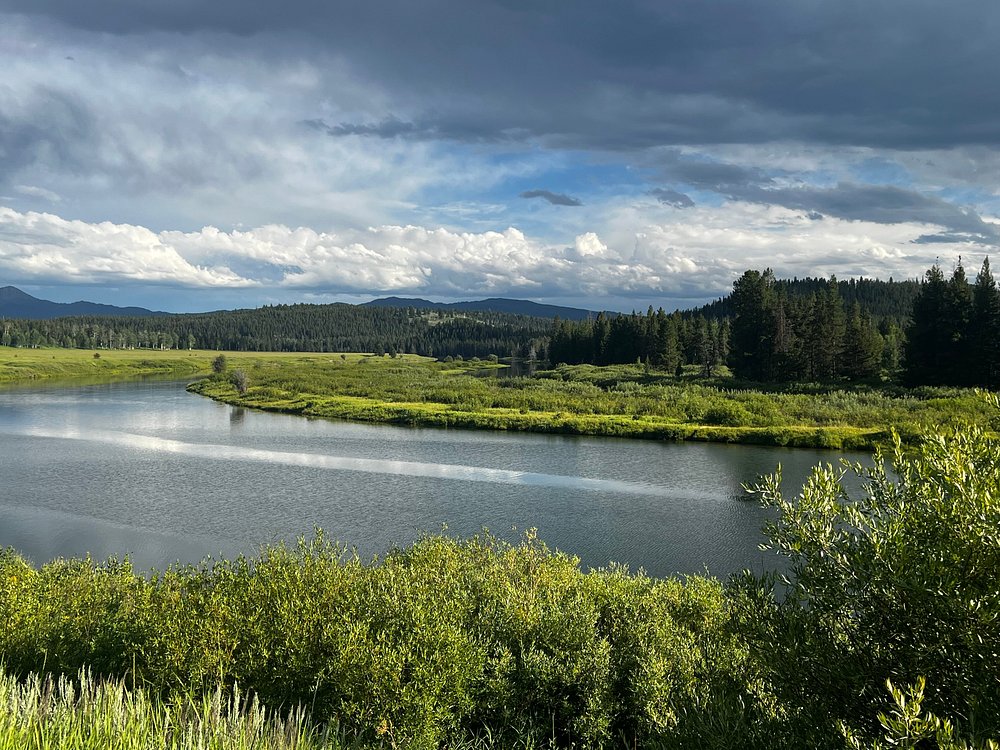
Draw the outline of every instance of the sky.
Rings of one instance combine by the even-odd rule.
[[[0,0],[0,282],[53,301],[86,300],[180,312],[299,302],[360,302],[388,294],[450,301],[505,296],[597,309],[686,308],[721,297],[745,269],[771,267],[779,277],[918,278],[936,261],[949,274],[961,257],[971,278],[1000,242],[1000,43],[1000,3],[988,0],[368,0],[364,3],[323,0]]]

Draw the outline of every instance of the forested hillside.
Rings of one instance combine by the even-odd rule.
[[[548,319],[488,312],[454,312],[332,304],[328,305],[281,305],[254,309],[149,318],[74,317],[43,321],[0,320],[0,344],[11,346],[57,346],[73,348],[198,348],[239,351],[360,351],[379,353],[413,353],[430,356],[462,355],[466,357],[510,354],[528,355],[543,342],[552,325]]]

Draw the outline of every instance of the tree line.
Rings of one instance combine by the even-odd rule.
[[[711,320],[702,315],[692,318],[677,312],[668,315],[661,306],[655,313],[650,306],[645,315],[638,314],[610,316],[600,312],[595,319],[577,322],[557,321],[552,331],[548,349],[549,360],[553,363],[577,364],[586,363],[601,365],[630,363],[640,361],[672,372],[685,364],[698,364],[706,376],[711,376],[717,366],[726,362],[729,352],[730,323],[727,319]]]
[[[995,389],[1000,385],[1000,294],[987,257],[973,284],[969,284],[963,265],[959,262],[948,281],[937,264],[927,271],[914,305],[910,324],[907,332],[905,382],[910,385],[978,386]]]
[[[973,284],[968,281],[961,260],[948,280],[936,264],[918,281],[839,280],[835,279],[776,280],[771,270],[747,270],[734,284],[732,294],[712,304],[684,313],[649,309],[645,315],[598,316],[593,321],[557,321],[551,333],[549,359],[553,363],[619,364],[639,361],[671,371],[693,363],[708,377],[723,363],[739,378],[762,383],[817,382],[898,382],[908,385],[978,386],[996,389],[1000,384],[1000,295],[987,258]]]
[[[890,318],[879,322],[856,301],[848,306],[840,296],[840,286],[834,277],[804,295],[789,295],[788,287],[777,283],[771,270],[748,270],[735,282],[730,301],[733,316],[729,365],[738,377],[761,382],[803,382],[860,381],[878,379],[884,372],[894,376],[899,368],[903,341],[903,331],[898,320]]]
[[[686,365],[697,365],[704,376],[712,376],[718,366],[726,363],[739,378],[761,382],[869,380],[900,370],[904,338],[901,318],[889,317],[878,320],[856,300],[848,305],[840,295],[841,284],[835,280],[812,280],[794,285],[777,281],[771,271],[749,270],[735,282],[733,293],[715,307],[687,313],[648,310],[645,315],[599,316],[594,320],[577,322],[561,321],[553,327],[548,356],[553,363],[619,364],[640,361],[672,372]],[[729,314],[717,318],[709,317],[722,309]]]
[[[883,318],[880,322],[857,302],[847,306],[838,293],[842,287],[832,278],[808,296],[791,296],[783,285],[776,282],[770,270],[745,272],[735,283],[729,302],[733,314],[730,365],[737,376],[758,381],[817,381],[821,382],[890,379],[912,386],[934,385],[996,388],[1000,383],[1000,295],[987,257],[973,284],[969,282],[961,259],[947,281],[939,265],[932,266],[915,286],[911,308],[905,316]]]
[[[297,351],[318,352],[365,351],[379,354],[410,353],[432,356],[486,357],[491,354],[526,356],[540,352],[551,327],[550,320],[506,313],[429,311],[406,308],[373,307],[342,304],[318,305],[272,305],[257,309],[156,317],[76,317],[47,320],[0,320],[0,345],[25,347],[189,349],[193,348],[239,351]]]

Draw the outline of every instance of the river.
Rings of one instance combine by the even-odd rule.
[[[782,464],[787,491],[797,490],[814,464],[838,460],[829,452],[757,447],[367,425],[256,412],[221,404],[186,392],[182,382],[152,381],[0,389],[0,546],[12,546],[38,564],[56,557],[91,555],[97,559],[128,554],[138,569],[256,551],[261,544],[294,540],[318,527],[366,557],[447,526],[447,533],[464,537],[485,528],[509,540],[533,526],[548,545],[578,556],[586,567],[621,562],[655,575],[708,572],[723,577],[747,567],[758,572],[774,566],[774,558],[758,549],[768,511],[745,499],[740,485]]]

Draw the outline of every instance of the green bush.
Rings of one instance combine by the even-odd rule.
[[[818,467],[798,496],[787,500],[780,491],[780,474],[754,488],[780,515],[769,530],[772,546],[789,561],[783,587],[774,595],[768,581],[743,581],[742,593],[751,599],[743,621],[750,642],[757,646],[757,661],[787,704],[818,726],[839,718],[863,734],[875,731],[877,712],[888,710],[884,688],[887,680],[897,684],[914,684],[923,677],[927,680],[926,708],[976,738],[1000,734],[1000,597],[997,583],[1000,566],[1000,445],[979,428],[925,438],[915,452],[904,452],[897,438],[888,462],[879,453],[873,468],[850,467],[866,484],[862,497],[848,497],[841,481],[845,470]]]
[[[498,747],[524,744],[596,747],[623,740],[645,746],[700,734],[698,718],[724,694],[726,706],[740,706],[752,698],[741,687],[743,648],[729,629],[723,588],[716,580],[660,581],[616,569],[583,573],[577,559],[551,551],[530,534],[517,546],[487,536],[461,541],[432,536],[367,565],[320,537],[292,548],[268,547],[257,558],[175,568],[146,578],[120,563],[97,564],[89,560],[51,563],[36,570],[9,551],[0,556],[0,654],[13,674],[47,671],[74,674],[86,665],[101,675],[124,678],[163,694],[201,693],[237,684],[271,706],[309,705],[315,718],[373,742],[386,737],[402,746],[431,748],[458,739],[489,735]]]

